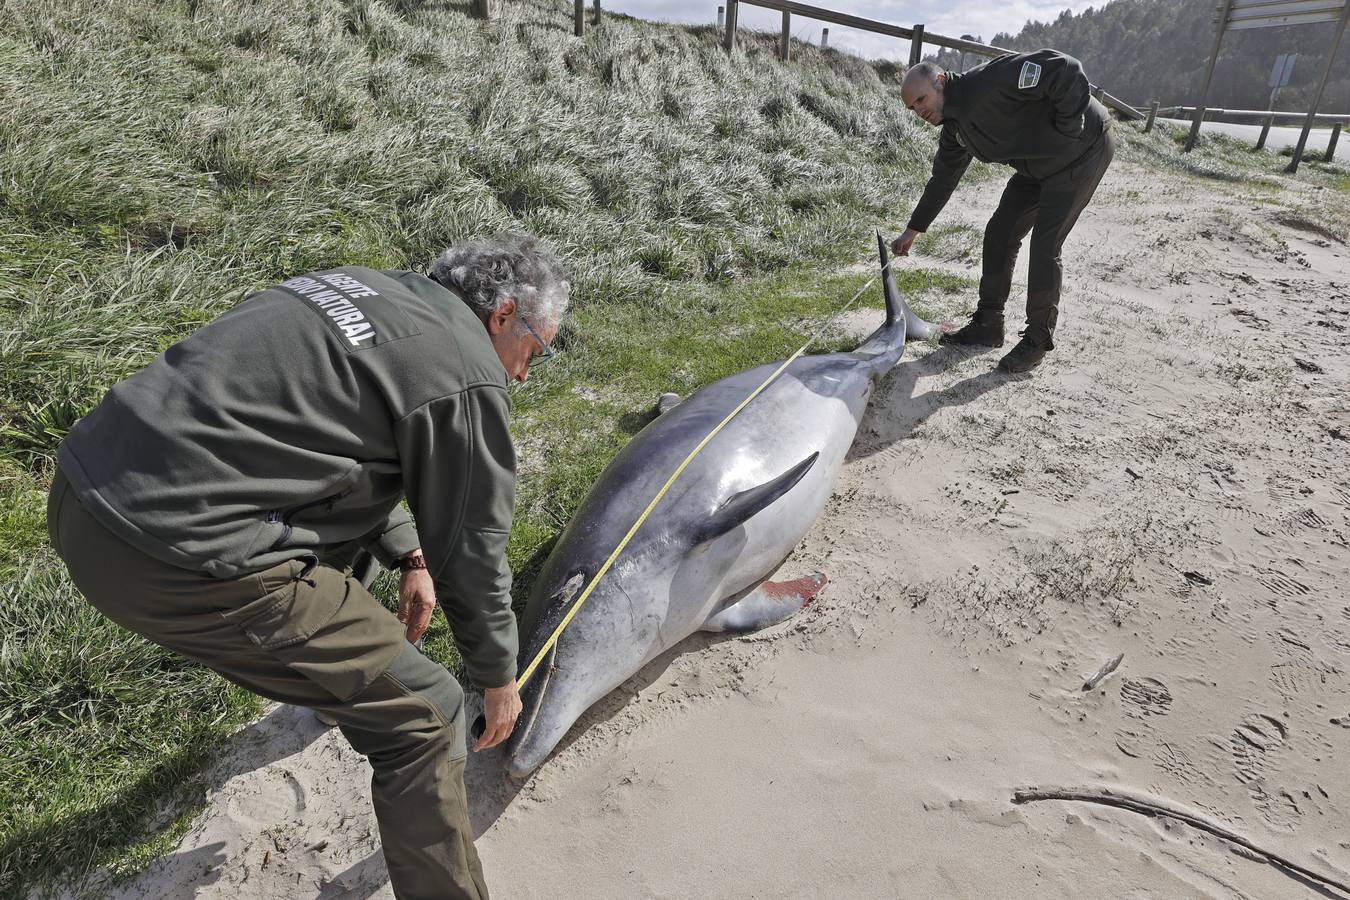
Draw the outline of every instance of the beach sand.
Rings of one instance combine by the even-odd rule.
[[[499,752],[472,754],[467,773],[479,848],[494,898],[1101,897],[1330,897],[1261,858],[1184,823],[1078,801],[1011,802],[1019,786],[1127,789],[1186,806],[1311,869],[1350,883],[1350,433],[1350,250],[1289,212],[1316,195],[1247,201],[1242,186],[1207,186],[1118,161],[1069,241],[1057,348],[1031,377],[1011,378],[993,371],[998,355],[915,344],[877,392],[829,506],[780,574],[827,573],[831,581],[816,604],[794,619],[756,635],[692,637],[644,669],[585,716],[552,757],[524,785],[504,781]],[[107,895],[126,897],[391,897],[370,809],[366,762],[304,711],[279,706],[240,735],[209,781],[208,807],[177,850]],[[982,227],[1001,189],[992,183],[960,190],[939,223]],[[909,262],[976,274],[979,248]],[[958,319],[973,297],[927,298]],[[1122,653],[1118,668],[1087,692],[1084,680]],[[1023,259],[1009,311],[1019,320],[1026,276]]]

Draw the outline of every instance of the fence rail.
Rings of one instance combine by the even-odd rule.
[[[926,44],[992,57],[1017,52],[1006,48],[928,32],[923,25],[917,24],[910,28],[856,16],[792,0],[728,0],[725,22],[724,45],[729,52],[734,49],[737,24],[737,8],[741,3],[783,12],[783,20],[779,55],[786,60],[789,54],[789,30],[793,14],[816,20],[910,41],[909,65],[916,65],[922,58],[922,46]],[[1106,105],[1115,110],[1125,119],[1131,120],[1144,118],[1143,112],[1093,85],[1093,95]]]

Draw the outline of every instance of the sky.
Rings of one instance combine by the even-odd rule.
[[[981,36],[987,43],[998,32],[1017,33],[1027,20],[1052,21],[1065,8],[1077,13],[1093,6],[1106,5],[1100,0],[970,0],[964,4],[941,0],[803,0],[836,11],[907,27],[920,22],[930,32],[956,38],[966,34]],[[830,28],[829,46],[871,58],[908,60],[908,42],[793,16],[791,30],[795,38],[818,43],[822,27]],[[650,20],[689,23],[716,23],[718,6],[727,0],[601,0],[602,8]],[[738,26],[777,32],[781,27],[781,13],[741,3]],[[937,49],[930,45],[925,48],[926,55]]]

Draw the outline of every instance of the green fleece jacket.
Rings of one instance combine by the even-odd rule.
[[[386,565],[420,545],[470,676],[484,688],[503,685],[516,675],[517,633],[510,602],[511,576],[505,554],[514,508],[515,454],[509,431],[507,377],[482,323],[458,296],[419,274],[346,267],[301,276],[258,292],[114,387],[99,406],[77,423],[59,448],[59,462],[88,511],[129,544],[165,562],[223,579],[256,572],[290,559],[321,556],[339,544],[363,543]],[[405,495],[416,519],[416,530],[399,503]]]

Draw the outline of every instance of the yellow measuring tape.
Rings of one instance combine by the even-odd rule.
[[[770,385],[823,334],[825,329],[844,312],[848,310],[879,276],[875,274],[852,298],[794,353],[785,361],[703,438],[676,468],[593,577],[562,620],[517,680],[517,688],[523,687],[533,674],[615,561],[675,482],[688,466],[717,434],[740,412]],[[882,267],[882,275],[890,268],[893,258]]]

